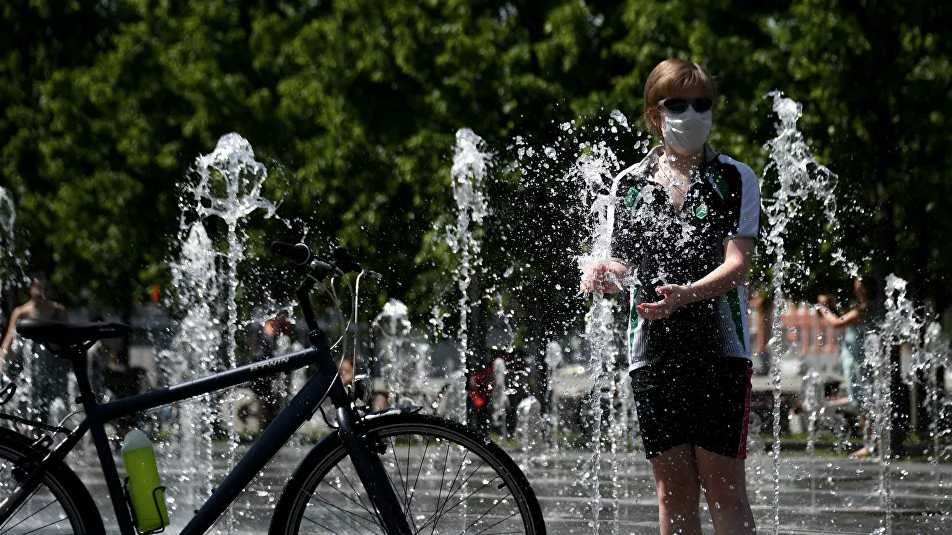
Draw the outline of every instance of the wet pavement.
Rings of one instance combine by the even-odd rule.
[[[901,462],[892,463],[885,481],[889,499],[883,491],[885,470],[881,463],[838,458],[811,458],[801,454],[784,452],[779,473],[779,534],[856,534],[891,533],[895,535],[952,534],[952,466]],[[577,450],[553,453],[510,452],[527,474],[543,508],[549,533],[570,534],[658,534],[656,497],[648,465],[640,452],[615,455],[601,453],[597,478],[593,469],[593,454]],[[265,533],[280,490],[310,446],[288,445],[238,501],[234,509],[233,531],[237,533]],[[203,487],[208,488],[224,474],[224,460],[215,461],[213,471],[201,470],[178,453],[159,447],[159,463],[168,492],[170,513],[173,519],[172,533],[178,532],[191,515]],[[748,459],[748,487],[759,533],[774,533],[774,476],[772,459],[763,453]],[[104,484],[96,473],[95,452],[90,449],[76,452],[70,462],[93,493],[108,526],[116,527]],[[705,533],[714,533],[705,504],[700,504]],[[215,530],[227,534],[227,524],[222,520]],[[224,447],[215,447],[216,454],[224,454]],[[239,445],[238,456],[247,447]],[[886,510],[892,511],[888,524]],[[595,511],[600,511],[596,526]]]

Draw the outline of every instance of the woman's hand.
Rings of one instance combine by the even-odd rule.
[[[586,294],[595,291],[612,294],[622,291],[621,281],[627,274],[628,268],[626,265],[616,261],[607,261],[603,262],[593,262],[584,269],[580,287],[580,291]]]
[[[690,287],[685,285],[676,285],[672,284],[659,287],[656,292],[664,297],[662,301],[651,303],[642,303],[637,306],[637,312],[643,317],[651,320],[668,318],[682,305],[692,301],[693,296]]]

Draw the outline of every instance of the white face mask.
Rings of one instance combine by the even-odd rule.
[[[695,154],[702,149],[709,135],[712,125],[712,110],[701,113],[697,112],[691,105],[684,112],[675,113],[665,109],[665,125],[663,131],[663,140],[680,154],[685,155]]]

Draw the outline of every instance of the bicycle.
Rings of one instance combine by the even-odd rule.
[[[339,247],[332,260],[315,259],[306,245],[273,242],[272,251],[308,269],[296,293],[309,333],[310,348],[179,384],[104,403],[98,402],[86,373],[86,350],[97,340],[125,335],[131,329],[118,323],[69,324],[33,319],[20,320],[16,329],[24,337],[55,348],[57,355],[72,362],[85,418],[72,430],[3,413],[0,417],[47,432],[32,441],[13,430],[0,429],[0,534],[73,531],[76,535],[105,533],[103,519],[87,488],[63,460],[87,432],[91,433],[121,535],[135,535],[134,512],[119,474],[104,427],[108,421],[314,364],[319,368],[228,473],[180,532],[184,535],[206,534],[302,424],[312,417],[329,396],[336,415],[336,429],[308,452],[287,482],[272,514],[269,535],[289,535],[301,532],[368,533],[399,535],[447,533],[544,535],[545,527],[538,501],[526,477],[508,455],[491,440],[455,422],[420,414],[420,406],[367,413],[356,408],[342,383],[325,334],[317,323],[310,297],[314,285],[334,276],[363,270],[351,254]],[[15,388],[11,383],[0,392],[0,406],[11,400]],[[65,436],[54,446],[53,436]]]

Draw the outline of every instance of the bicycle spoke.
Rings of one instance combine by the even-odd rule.
[[[434,516],[432,518],[437,519],[434,522],[433,527],[431,531],[431,535],[435,534],[435,531],[438,523],[438,519],[436,515],[440,515],[439,518],[442,518],[441,512],[449,502],[450,499],[454,493],[453,489],[455,482],[463,468],[465,464],[465,460],[469,450],[465,450],[463,455],[461,458],[459,467],[450,486],[450,493],[442,504],[437,503],[437,508],[434,512]],[[449,445],[446,447],[449,449]]]
[[[366,518],[352,511],[348,511],[348,510],[318,496],[315,496],[311,495],[317,502],[333,508],[359,519],[363,520],[366,522],[371,522],[370,526],[374,527],[372,523],[375,520],[371,518]],[[334,511],[329,511],[333,515],[339,517]]]
[[[339,535],[339,534],[331,529],[312,519],[306,516],[303,516],[304,519],[307,520],[321,528],[328,531],[334,535]]]
[[[443,484],[445,479],[446,467],[448,462],[449,446],[449,442],[446,448],[446,452],[444,458],[444,463],[443,468],[441,471],[441,480],[438,489],[439,493],[436,502],[438,510],[442,494]],[[433,535],[435,531],[435,524],[431,531],[431,535]],[[418,533],[427,525],[425,524],[416,532]]]
[[[465,465],[466,457],[468,456],[469,450],[465,450],[460,460],[460,465],[454,477],[454,482],[450,484],[450,489],[449,493],[447,497],[444,501],[441,509],[446,506],[449,502],[450,498],[460,489],[465,485],[468,479],[464,480],[463,481],[458,488],[454,489],[456,483],[455,482],[459,477],[460,473],[462,472]]]
[[[464,497],[458,502],[449,509],[447,510],[435,513],[433,514],[439,514],[439,516],[434,524],[435,527],[437,522],[438,524],[439,519],[457,508],[458,506],[463,504],[466,500],[474,495],[490,484],[498,478],[498,476],[488,482],[484,484],[476,490]],[[472,473],[468,479],[461,485],[457,491],[463,488],[466,482],[471,478],[473,474]],[[511,495],[510,491],[502,500]],[[482,514],[485,516],[488,512]],[[501,503],[501,499],[497,504]],[[447,502],[448,504],[449,499],[448,497]],[[496,506],[494,504],[493,508]]]
[[[419,482],[420,474],[421,476],[424,461],[426,458],[426,453],[430,442],[430,438],[428,436],[427,439],[424,451],[421,457],[418,473],[414,481],[413,486],[413,494],[411,494],[409,498],[409,502],[407,506],[408,513],[412,520],[412,514],[410,511],[410,504],[412,501],[415,494],[415,490]],[[417,531],[417,529],[414,522],[414,530]],[[407,457],[409,458],[409,452]],[[408,467],[409,465],[409,460],[408,461]],[[408,473],[409,476],[409,470]]]
[[[410,465],[411,450],[410,448],[412,443],[410,435],[407,435],[407,464],[406,471],[407,469],[406,478],[406,492],[409,500],[409,494],[410,488],[409,481],[410,469],[411,463]],[[409,512],[409,502],[407,502],[407,507]]]
[[[414,533],[417,531],[416,522],[413,518],[413,512],[410,508],[410,504],[413,500],[413,496],[410,490],[410,435],[407,435],[407,477],[403,484],[403,498],[404,516],[406,516]],[[397,459],[396,450],[393,441],[393,436],[390,439],[390,447],[393,452],[393,457],[394,463],[398,463]],[[403,474],[398,464],[396,473],[400,474],[400,479],[403,479]],[[390,485],[393,486],[393,482],[388,472],[387,479],[390,479]]]
[[[328,483],[327,486],[340,494],[346,499],[365,510],[369,514],[373,516],[374,514],[360,501],[356,500],[351,496],[341,490],[335,486]],[[315,493],[305,492],[309,497],[316,499]],[[369,520],[373,520],[372,518]]]
[[[451,487],[451,492],[444,501],[443,505],[440,509],[445,509],[446,505],[448,505],[451,498],[463,488],[475,474],[477,471],[473,471],[469,476],[465,478],[459,486],[454,489],[452,484]],[[485,463],[481,463],[477,469],[485,465]]]
[[[406,508],[407,504],[406,500],[407,486],[403,480],[403,474],[401,469],[399,466],[399,461],[396,455],[394,443],[392,437],[389,438],[391,448],[391,452],[394,459],[395,468],[401,480],[401,487],[403,488],[404,492],[402,503],[403,507]],[[394,490],[394,495],[398,494],[396,491],[397,489],[388,471],[384,468],[385,473],[386,473],[391,486]]]
[[[329,507],[325,507],[328,513],[336,519],[337,519],[341,526],[349,525],[356,528],[359,532],[368,529],[366,525],[353,519],[356,518],[362,518],[352,512],[325,501],[318,500],[317,502]],[[336,509],[350,516],[344,516],[333,510]],[[322,514],[321,516],[326,516]]]
[[[358,504],[373,517],[376,518],[378,526],[384,526],[385,524],[376,508],[372,511],[364,504],[361,498],[362,495],[356,490],[356,488],[340,467],[340,464],[337,464],[336,467],[344,479],[357,497]]]
[[[482,534],[487,530],[493,528],[498,525],[512,517],[516,515],[518,511],[511,513],[508,517],[503,518],[495,523],[482,529],[482,530],[473,535],[478,535]],[[496,502],[493,506],[482,515],[478,519],[468,526],[464,532],[478,523],[481,519],[485,517],[500,503],[502,503],[502,500]]]
[[[475,472],[475,471],[466,479],[461,483],[459,487],[454,490],[455,484],[455,480],[459,475],[465,465],[465,460],[470,450],[464,450],[464,453],[460,461],[460,465],[454,478],[454,482],[451,484],[449,494],[442,504],[437,501],[437,506],[433,514],[427,522],[423,524],[423,528],[432,521],[434,521],[433,528],[431,531],[431,535],[434,533],[439,520],[443,515],[443,511],[453,495],[465,486],[465,485]],[[481,463],[480,467],[481,467],[486,463]]]
[[[384,472],[387,478],[387,480],[390,486],[394,491],[394,495],[400,503],[401,509],[403,509],[406,501],[401,500],[399,494],[396,490],[397,488],[392,479],[388,471],[384,468]]]
[[[0,535],[4,535],[24,522],[28,520],[51,505],[58,502],[57,501],[54,496],[54,500],[48,503],[38,510],[0,533]],[[29,495],[8,518],[7,523],[16,516],[16,515],[36,494],[39,489],[38,488]],[[1,529],[4,526],[0,526]]]
[[[50,526],[54,525],[68,519],[65,517],[46,525],[24,533],[24,535],[29,535],[29,534],[40,530]]]
[[[339,463],[336,467],[352,490],[357,497],[357,501],[360,506],[371,515],[378,519],[378,524],[383,526],[382,519],[379,518],[379,514],[376,510],[372,511],[365,505],[360,497],[362,496],[356,489],[349,479],[340,467]]]

